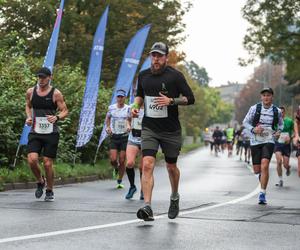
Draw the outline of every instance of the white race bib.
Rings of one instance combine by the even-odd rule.
[[[289,133],[287,132],[281,132],[280,136],[278,140],[279,143],[289,143],[290,139]]]
[[[145,114],[147,117],[156,118],[167,118],[168,116],[168,111],[167,106],[165,106],[159,107],[156,103],[155,105],[154,101],[156,97],[149,96],[145,96]]]
[[[273,135],[274,131],[270,128],[264,128],[263,132],[260,134],[256,134],[255,137],[256,141],[259,142],[265,142],[272,141],[273,137]]]
[[[140,117],[138,118],[133,118],[132,121],[132,129],[141,130],[142,130],[142,119],[144,118]]]
[[[36,116],[35,121],[34,131],[39,134],[49,134],[53,132],[53,123],[50,123],[47,119],[47,117],[37,117]]]
[[[126,133],[127,130],[126,125],[126,120],[122,119],[118,119],[116,120],[115,120],[113,129],[113,133],[117,134],[121,134]]]

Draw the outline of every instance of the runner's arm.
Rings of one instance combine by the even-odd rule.
[[[182,73],[179,74],[179,75],[177,84],[179,88],[179,90],[182,95],[182,96],[176,98],[172,98],[170,105],[190,105],[195,103],[195,100],[194,95],[191,89]]]
[[[27,90],[26,95],[26,103],[25,110],[27,118],[26,119],[26,124],[31,125],[32,123],[32,114],[31,97],[33,92],[33,88],[31,88]]]
[[[276,129],[282,131],[284,127],[284,124],[281,110],[279,110],[278,115],[279,116],[278,119],[278,129]]]
[[[251,106],[249,110],[243,121],[243,126],[247,129],[253,133],[254,126],[253,128],[252,124],[252,120],[253,121],[256,108],[255,106]]]
[[[300,121],[296,118],[296,119],[294,123],[294,129],[295,141],[298,141],[299,139],[299,129]]]
[[[55,97],[55,99],[59,112],[59,114],[55,116],[57,120],[63,120],[67,117],[68,113],[68,109],[66,104],[64,100],[64,98],[61,92],[56,89],[54,93]]]

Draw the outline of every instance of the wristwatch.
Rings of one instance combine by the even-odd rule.
[[[171,99],[169,105],[172,106],[175,104],[174,98],[169,98]]]

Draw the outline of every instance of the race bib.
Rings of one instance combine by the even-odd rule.
[[[36,116],[35,121],[34,131],[39,134],[49,134],[53,132],[53,123],[50,123],[47,119],[47,117],[37,117]]]
[[[142,119],[144,118],[140,117],[138,118],[133,118],[132,121],[132,129],[141,130],[142,128]]]
[[[283,144],[284,143],[289,143],[290,139],[289,133],[287,132],[281,132],[280,136],[278,140],[278,142]]]
[[[272,141],[273,137],[273,135],[274,131],[270,128],[264,128],[263,132],[260,134],[256,134],[255,137],[256,141],[261,142],[265,142]]]
[[[167,118],[168,116],[168,111],[167,106],[165,106],[159,107],[156,103],[155,105],[154,101],[156,97],[149,96],[145,96],[145,105],[146,103],[145,109],[145,113],[147,117],[154,118]]]
[[[126,120],[122,119],[117,119],[119,120],[115,120],[114,124],[113,131],[115,134],[121,134],[126,133],[127,130],[126,125]]]

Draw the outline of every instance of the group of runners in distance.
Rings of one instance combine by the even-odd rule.
[[[139,73],[136,95],[133,105],[125,104],[127,92],[122,89],[116,89],[117,102],[109,106],[105,122],[106,130],[110,140],[110,160],[113,171],[113,176],[117,181],[116,189],[124,188],[123,179],[126,172],[130,185],[125,198],[130,200],[137,191],[135,180],[135,166],[138,159],[141,187],[139,198],[145,202],[137,211],[137,218],[146,221],[154,220],[151,203],[154,180],[153,172],[156,161],[156,155],[160,147],[163,152],[170,181],[171,188],[170,203],[168,213],[170,219],[176,218],[179,212],[179,186],[180,172],[177,164],[177,160],[180,153],[182,141],[181,134],[181,128],[178,116],[178,105],[193,105],[195,101],[193,93],[182,73],[167,65],[169,51],[167,44],[160,42],[155,42],[151,48],[151,67]],[[291,140],[294,135],[294,145],[299,145],[300,109],[294,121],[286,116],[284,107],[278,108],[272,104],[274,91],[270,88],[264,88],[261,92],[261,102],[250,107],[241,127],[237,131],[229,125],[223,132],[218,126],[211,135],[211,150],[217,154],[227,148],[229,158],[233,153],[233,146],[236,141],[236,152],[241,158],[244,150],[244,161],[249,163],[252,156],[253,169],[261,184],[261,189],[258,199],[260,204],[266,204],[266,192],[269,176],[269,164],[274,150],[276,155],[278,178],[279,176],[278,186],[283,186],[282,171],[282,164],[286,171],[286,175],[290,174],[290,166],[289,161]],[[33,126],[29,135],[28,150],[28,163],[37,181],[37,187],[35,193],[36,198],[41,198],[46,187],[45,201],[54,201],[53,185],[54,179],[53,162],[56,156],[59,137],[58,122],[68,116],[68,110],[61,92],[50,85],[52,74],[48,68],[43,67],[37,73],[38,83],[35,87],[28,89],[26,96],[26,123]],[[45,169],[46,179],[42,176],[39,164],[39,156],[42,152],[43,158],[43,165]],[[297,150],[298,164],[298,174],[300,178],[300,146]]]
[[[210,144],[210,148],[211,152],[218,156],[220,152],[224,153],[227,148],[228,153],[228,157],[232,157],[234,149],[234,144],[236,148],[236,153],[240,158],[241,161],[244,157],[244,161],[250,164],[251,155],[250,146],[250,135],[249,131],[242,126],[237,130],[229,125],[228,124],[228,128],[222,130],[219,126],[209,132],[206,133],[204,140]]]

